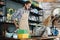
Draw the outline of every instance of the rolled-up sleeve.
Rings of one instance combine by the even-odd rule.
[[[20,9],[18,10],[14,13],[12,15],[12,20],[14,20],[18,19],[18,22],[21,18],[22,14]]]

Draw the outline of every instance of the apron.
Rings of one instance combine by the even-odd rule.
[[[29,13],[24,13],[24,15],[23,13],[19,23],[19,28],[23,30],[27,30],[29,34],[29,28],[28,21]]]

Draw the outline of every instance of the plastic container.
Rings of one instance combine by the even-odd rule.
[[[21,29],[17,30],[17,33],[20,34],[28,34],[28,31],[26,30],[22,30]]]
[[[18,39],[25,38],[29,38],[29,34],[18,34]]]
[[[53,28],[52,31],[53,36],[57,36],[59,32],[58,31],[56,28]]]
[[[27,30],[18,29],[17,32],[18,39],[25,38],[31,38]]]

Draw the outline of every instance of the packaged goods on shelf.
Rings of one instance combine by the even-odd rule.
[[[38,14],[38,10],[36,9],[32,9],[31,12]]]
[[[34,6],[39,7],[39,3],[35,1],[32,2],[32,3]]]
[[[30,15],[29,20],[38,21],[38,17],[32,16],[31,17]]]
[[[0,2],[0,4],[4,4],[4,2]]]
[[[21,0],[25,2],[25,1],[29,1],[27,0]]]
[[[38,21],[43,21],[43,17],[39,17],[40,20]]]
[[[15,10],[11,8],[7,8],[7,20],[10,21],[13,13],[15,12]]]
[[[38,25],[35,23],[30,23],[30,25]]]
[[[41,15],[43,15],[43,11],[41,9],[38,13]]]
[[[2,15],[3,14],[0,10],[0,15]]]
[[[45,29],[44,27],[35,27],[34,30],[34,36],[42,36],[43,32]]]

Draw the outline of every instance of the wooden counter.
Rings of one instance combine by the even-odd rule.
[[[52,36],[50,37],[35,37],[28,39],[20,39],[8,38],[3,38],[3,40],[48,40],[58,38],[60,38],[60,36]]]

